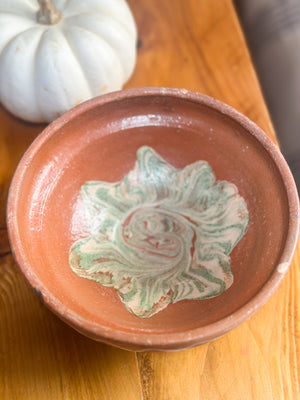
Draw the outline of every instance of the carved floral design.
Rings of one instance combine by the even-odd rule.
[[[88,182],[82,186],[81,191],[84,202],[90,236],[75,243],[71,250],[69,262],[74,272],[80,276],[98,282],[102,285],[115,288],[128,310],[139,317],[149,317],[164,309],[168,304],[188,299],[205,299],[217,296],[229,288],[233,281],[233,277],[230,266],[230,252],[247,231],[249,217],[245,201],[238,193],[236,186],[226,181],[216,181],[211,168],[206,161],[198,161],[181,169],[177,169],[170,165],[151,148],[143,145],[137,152],[137,160],[134,167],[121,181],[114,183],[96,181]]]

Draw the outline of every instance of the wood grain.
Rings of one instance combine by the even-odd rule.
[[[201,92],[212,96],[229,104],[245,114],[275,139],[274,131],[266,107],[236,15],[230,0],[174,0],[170,1],[144,0],[142,7],[139,0],[129,0],[137,22],[139,30],[140,47],[137,62],[137,68],[132,78],[126,86],[130,87],[145,86],[161,86],[180,87]]]
[[[9,184],[18,160],[31,142],[42,129],[42,125],[28,124],[17,120],[0,107],[0,353],[0,400],[37,399],[166,400],[228,399],[233,400],[267,400],[300,399],[299,378],[300,338],[300,278],[299,270],[300,250],[299,245],[292,266],[281,286],[263,308],[251,319],[217,341],[192,349],[175,353],[137,353],[127,352],[94,342],[82,336],[63,323],[43,306],[27,286],[11,256],[5,228],[5,208]],[[139,48],[136,70],[127,87],[142,86],[160,86],[183,87],[205,93],[228,103],[244,113],[258,124],[275,140],[274,132],[231,0],[129,0],[137,22],[139,33]]]
[[[15,266],[11,256],[7,256],[1,260],[0,278],[0,388],[0,399],[32,399],[91,399],[128,400],[128,392],[131,400],[141,399],[140,386],[135,354],[117,349],[103,344],[93,342],[79,334],[59,320],[41,304],[25,283],[23,278]]]

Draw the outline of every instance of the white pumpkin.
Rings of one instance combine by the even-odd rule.
[[[134,71],[136,53],[136,26],[130,10],[125,0],[0,0],[0,101],[11,113],[25,120],[36,122],[49,122],[69,109],[83,101],[101,94],[120,89]]]

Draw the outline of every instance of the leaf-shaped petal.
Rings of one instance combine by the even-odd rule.
[[[197,205],[205,207],[205,203],[198,200],[209,188],[211,188],[215,181],[214,175],[208,163],[204,161],[198,161],[189,165],[182,169],[175,170],[171,178],[171,184],[176,191],[176,196],[168,200],[178,207],[182,207],[185,209],[189,209],[194,207]],[[203,211],[199,207],[198,212]]]

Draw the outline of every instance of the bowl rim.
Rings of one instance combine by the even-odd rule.
[[[9,240],[14,258],[21,271],[32,288],[52,311],[67,323],[77,330],[94,339],[126,349],[141,350],[178,350],[187,348],[213,340],[225,334],[239,325],[255,313],[271,296],[280,284],[290,265],[296,247],[299,230],[299,201],[296,186],[290,170],[278,147],[257,125],[244,115],[232,107],[212,97],[191,90],[163,87],[140,87],[136,88],[125,89],[94,98],[80,104],[67,112],[47,126],[37,137],[25,152],[16,169],[9,190],[7,205],[7,224]],[[74,118],[94,108],[117,101],[143,96],[175,97],[204,105],[225,115],[239,124],[263,146],[273,161],[281,176],[288,200],[289,214],[287,238],[278,265],[274,269],[268,280],[249,301],[231,314],[211,324],[189,330],[177,332],[159,333],[153,333],[148,330],[144,332],[133,332],[120,330],[92,322],[67,308],[60,300],[50,293],[32,270],[26,256],[21,250],[21,239],[18,229],[18,224],[16,211],[23,178],[32,160],[42,146],[64,125]]]

